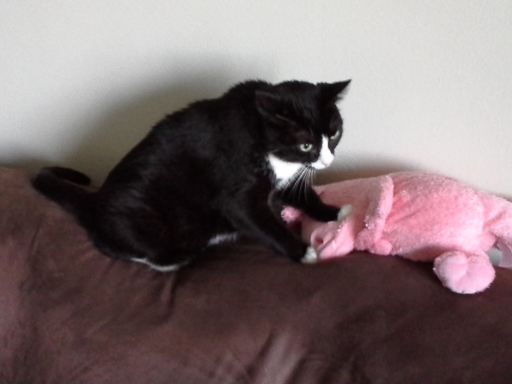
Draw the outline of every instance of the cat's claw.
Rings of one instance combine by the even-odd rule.
[[[313,264],[317,262],[318,260],[318,256],[314,248],[310,246],[311,247],[308,247],[304,256],[301,260],[302,263],[305,264]]]
[[[337,220],[339,222],[341,222],[345,220],[352,210],[352,205],[348,204],[347,205],[343,205],[340,209],[338,213]]]

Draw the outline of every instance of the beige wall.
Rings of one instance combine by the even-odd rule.
[[[309,0],[191,0],[175,1],[147,0],[31,1],[3,0],[0,8],[0,163],[34,168],[42,164],[55,163],[77,167],[92,174],[98,182],[129,148],[163,115],[197,98],[216,96],[233,83],[250,77],[276,81],[294,78],[313,81],[353,80],[349,94],[340,106],[346,120],[346,135],[338,150],[336,168],[344,176],[366,175],[400,169],[419,169],[445,173],[492,192],[512,196],[512,32],[512,1],[439,0],[429,1]]]

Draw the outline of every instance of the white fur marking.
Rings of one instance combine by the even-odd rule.
[[[130,260],[137,262],[150,266],[151,268],[160,272],[167,272],[176,271],[181,268],[184,264],[177,265],[163,266],[157,265],[150,262],[146,259],[140,258],[133,258]]]
[[[324,136],[322,139],[322,147],[320,153],[319,159],[314,163],[311,163],[313,167],[318,170],[326,168],[332,163],[334,159],[334,155],[331,152],[328,146],[329,142],[328,138]]]
[[[316,252],[312,246],[308,247],[304,256],[301,260],[302,263],[305,264],[313,264],[317,262],[318,258],[318,256]]]
[[[151,262],[144,258],[133,258],[130,260],[140,263],[145,264],[157,271],[162,272],[170,272],[179,270],[183,266],[187,264],[186,262],[177,265],[173,265],[165,266],[157,265]],[[217,235],[210,239],[207,246],[217,245],[224,242],[233,241],[237,238],[237,233],[232,233],[230,234],[225,234]]]
[[[301,163],[297,163],[287,162],[278,158],[270,153],[267,157],[272,170],[274,173],[278,181],[278,185],[281,186],[287,183],[303,166]]]
[[[229,234],[223,234],[217,235],[210,239],[207,246],[211,246],[221,244],[221,243],[234,241],[238,238],[236,233],[231,233]]]

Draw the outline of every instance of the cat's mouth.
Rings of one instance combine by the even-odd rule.
[[[334,160],[334,156],[331,157],[333,158],[320,158],[315,162],[311,164],[312,167],[317,170],[321,170],[326,168],[330,166]]]

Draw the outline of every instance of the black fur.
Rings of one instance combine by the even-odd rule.
[[[63,179],[80,184],[88,184],[88,178],[78,172],[55,167],[42,169],[31,181],[36,189],[74,214],[100,251],[113,258],[130,259],[144,259],[157,266],[179,265],[202,253],[212,238],[219,234],[236,233],[248,235],[293,260],[302,259],[307,247],[283,226],[270,209],[269,199],[278,197],[285,203],[304,210],[307,214],[321,221],[336,220],[338,209],[322,203],[309,185],[293,188],[301,180],[278,189],[267,156],[271,153],[278,158],[291,162],[300,162],[307,166],[318,159],[322,135],[330,137],[342,129],[342,120],[335,103],[349,82],[315,84],[293,81],[273,85],[260,81],[249,81],[235,86],[218,99],[200,101],[168,116],[154,127],[144,139],[113,169],[97,192],[91,193]],[[314,145],[309,152],[300,151],[300,144]],[[328,144],[333,152],[341,134]]]

